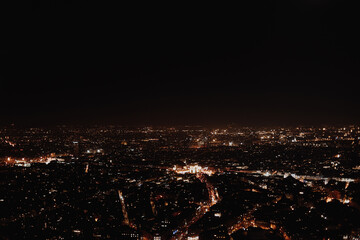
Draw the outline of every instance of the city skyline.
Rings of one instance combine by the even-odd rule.
[[[0,127],[0,167],[4,180],[1,184],[0,204],[2,208],[0,222],[3,229],[1,235],[4,239],[21,238],[83,238],[139,240],[240,240],[357,239],[360,233],[359,179],[360,165],[360,126],[322,127],[269,128],[229,127],[225,128],[181,127],[150,127],[134,128],[113,126],[83,127],[59,126],[55,128],[18,128],[14,126]]]
[[[358,32],[358,8],[352,2],[339,0],[278,0],[239,1],[235,4],[215,2],[163,2],[66,0],[11,2],[14,8],[3,7],[5,12],[3,34],[0,95],[0,239],[109,239],[132,240],[360,240],[360,103],[358,83],[360,79],[360,40]]]

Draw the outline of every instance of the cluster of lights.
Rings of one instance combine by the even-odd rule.
[[[210,176],[215,172],[207,167],[202,167],[196,164],[197,165],[187,165],[181,168],[177,168],[177,166],[175,165],[172,170],[179,174],[187,174],[185,173],[196,174],[201,173],[206,174]]]
[[[64,162],[64,159],[52,157],[42,157],[34,159],[28,159],[24,158],[18,159],[14,159],[8,156],[6,164],[18,166],[25,167],[30,167],[32,163],[43,163],[48,164],[52,161]]]

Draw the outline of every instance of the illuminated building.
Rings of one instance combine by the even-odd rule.
[[[172,169],[174,171],[179,174],[184,174],[188,173],[193,174],[203,173],[204,174],[211,175],[215,172],[207,167],[202,167],[196,164],[197,165],[187,165],[182,168],[177,168],[176,164]]]
[[[199,240],[199,236],[195,235],[196,236],[188,236],[187,240]]]
[[[155,236],[154,236],[153,240],[161,240],[161,236],[157,235]]]

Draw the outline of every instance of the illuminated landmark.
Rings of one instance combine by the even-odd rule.
[[[202,167],[196,164],[197,165],[187,165],[181,168],[179,168],[175,165],[172,169],[174,171],[179,174],[184,174],[188,173],[193,174],[197,174],[201,173],[206,174],[210,176],[215,172],[214,170],[210,169],[207,167]]]

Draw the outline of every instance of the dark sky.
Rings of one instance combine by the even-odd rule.
[[[30,125],[48,125],[66,123],[86,124],[90,123],[175,125],[182,124],[221,125],[231,123],[242,125],[276,125],[360,123],[359,89],[356,84],[359,79],[359,16],[357,10],[346,1],[309,0],[263,1],[251,1],[237,5],[190,5],[172,4],[144,5],[139,2],[133,5],[115,5],[85,1],[59,1],[30,1],[16,5],[15,14],[8,19],[4,36],[7,40],[2,49],[6,61],[3,65],[1,89],[1,124],[14,123]]]

